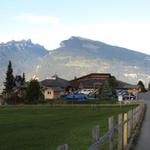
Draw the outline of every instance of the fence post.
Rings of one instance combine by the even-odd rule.
[[[139,110],[139,106],[138,105],[137,110],[136,119],[137,117],[136,122],[136,126],[138,122]]]
[[[132,134],[133,126],[133,108],[131,111],[131,132]]]
[[[141,104],[141,116],[143,117],[145,109],[145,104]]]
[[[92,129],[92,142],[95,143],[97,142],[100,137],[100,126],[98,125],[96,126]],[[100,150],[100,144],[98,145],[96,145],[96,150]]]
[[[131,136],[132,126],[132,111],[128,111],[128,138],[129,140]]]
[[[128,136],[128,123],[126,122],[123,127],[123,148],[125,149],[127,145],[127,144],[128,140],[127,142]],[[127,121],[128,117],[128,114],[126,112],[124,115],[124,122]]]
[[[135,108],[134,111],[134,130],[138,122],[138,110],[139,106]]]
[[[139,122],[140,121],[141,109],[141,105],[139,105],[138,113],[138,117],[137,121]]]
[[[123,134],[122,133],[123,129],[122,126],[123,128],[122,122],[123,124],[123,116],[124,115],[120,114],[118,116],[118,150],[122,150],[123,140]]]
[[[135,127],[135,109],[133,109],[133,118],[132,116],[133,120],[133,130]]]
[[[61,145],[56,149],[59,150],[68,150],[68,145],[66,144],[62,145]]]
[[[114,116],[110,117],[108,121],[109,123],[109,130],[111,130],[111,132],[109,136],[109,150],[114,150],[114,117],[112,117]]]
[[[140,116],[139,117],[143,116],[142,115],[142,104],[140,104]]]

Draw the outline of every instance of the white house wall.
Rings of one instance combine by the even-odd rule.
[[[44,93],[44,95],[45,99],[54,99],[54,91],[51,89],[46,89]]]

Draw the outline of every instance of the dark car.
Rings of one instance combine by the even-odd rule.
[[[125,95],[121,95],[123,96],[123,100],[135,100],[136,98],[137,97],[133,94],[123,94]]]

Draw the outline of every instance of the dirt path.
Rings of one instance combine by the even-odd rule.
[[[136,150],[150,150],[150,92],[147,92],[147,93],[139,95],[139,99],[143,99],[147,105],[147,111],[145,119],[142,126],[140,136],[138,140],[138,143],[135,149]]]

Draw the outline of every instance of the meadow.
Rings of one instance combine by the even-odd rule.
[[[25,105],[21,106],[8,106],[0,107],[0,150],[56,150],[57,146],[67,143],[70,150],[86,150],[92,142],[91,133],[92,127],[99,124],[101,128],[101,132],[106,132],[108,125],[108,117],[112,116],[112,115],[116,116],[122,112],[126,112],[134,106],[122,107],[78,107],[66,106],[60,107],[45,105]]]

